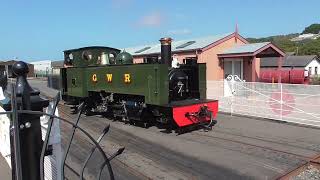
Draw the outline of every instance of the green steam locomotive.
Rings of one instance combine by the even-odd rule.
[[[172,67],[171,50],[171,38],[161,38],[161,59],[154,59],[146,58],[144,63],[136,64],[133,63],[133,57],[128,53],[114,48],[97,46],[79,48],[64,51],[64,67],[53,71],[58,72],[52,78],[58,79],[56,88],[62,92],[63,100],[71,104],[78,104],[84,101],[86,102],[86,113],[102,113],[106,115],[114,117],[128,123],[141,123],[145,126],[156,124],[163,124],[167,129],[195,126],[202,126],[210,129],[216,122],[215,118],[218,110],[218,100],[206,100],[206,64],[197,63],[196,61],[188,60],[183,64],[178,67]]]

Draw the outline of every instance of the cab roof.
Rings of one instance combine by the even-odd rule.
[[[71,49],[63,51],[64,52],[76,51],[83,50],[98,49],[108,49],[112,50],[121,51],[120,49],[112,48],[113,47],[101,46],[86,46],[88,47],[83,47],[79,48]]]

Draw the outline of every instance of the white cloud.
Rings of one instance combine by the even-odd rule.
[[[137,24],[140,26],[154,27],[158,27],[163,24],[163,23],[165,19],[164,15],[159,12],[154,11],[156,12],[151,12],[151,13],[144,16],[139,19]]]
[[[182,35],[191,34],[192,31],[190,29],[185,28],[181,29],[170,30],[166,33],[169,35]]]

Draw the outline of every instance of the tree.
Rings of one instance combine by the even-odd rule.
[[[296,52],[298,45],[294,42],[293,42],[288,39],[281,39],[283,40],[274,41],[273,43],[282,49],[283,51],[288,52]]]
[[[247,39],[250,43],[267,42],[271,42],[273,43],[282,49],[283,51],[288,52],[295,52],[297,48],[298,44],[290,40],[291,39],[299,35],[296,32],[295,34],[281,35],[273,36],[262,38],[247,38]]]
[[[318,38],[318,39],[307,42],[305,44],[301,45],[301,47],[299,49],[299,55],[318,55],[319,57],[320,53],[320,38]]]
[[[320,24],[313,24],[305,28],[303,32],[301,33],[303,34],[310,33],[314,34],[318,34],[320,31]]]

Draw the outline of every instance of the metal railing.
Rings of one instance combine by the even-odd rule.
[[[219,99],[219,110],[226,113],[245,115],[251,116],[272,119],[317,127],[320,127],[320,85],[314,85],[294,84],[272,83],[247,82],[231,80],[226,80],[222,81],[209,81],[207,84],[207,98]]]
[[[112,159],[119,155],[124,151],[124,147],[119,149],[113,154],[108,157],[99,144],[104,136],[106,135],[109,130],[110,126],[111,125],[107,125],[97,140],[94,139],[87,131],[82,128],[78,126],[85,104],[84,101],[78,108],[78,113],[77,118],[75,123],[60,117],[54,115],[55,110],[57,107],[59,101],[60,95],[61,94],[57,94],[55,98],[54,103],[53,113],[49,114],[41,112],[32,111],[24,110],[19,112],[24,113],[25,113],[41,115],[45,115],[50,117],[48,124],[48,128],[45,140],[42,149],[40,161],[40,174],[41,180],[43,180],[44,174],[44,158],[46,150],[47,150],[50,132],[51,129],[53,124],[53,120],[56,119],[60,120],[71,125],[72,125],[72,130],[70,136],[70,138],[67,144],[66,152],[63,156],[62,167],[61,179],[64,179],[64,169],[67,156],[69,152],[72,141],[74,137],[75,131],[78,130],[82,132],[84,134],[94,143],[94,147],[91,150],[82,166],[80,174],[80,179],[82,180],[83,179],[84,171],[93,153],[96,149],[100,152],[104,159],[104,161],[103,165],[101,165],[98,176],[98,179],[101,179],[101,174],[106,165],[109,172],[110,180],[114,179],[113,171],[110,162]]]
[[[2,107],[8,111],[4,112],[0,112],[0,115],[6,115],[10,116],[11,123],[10,127],[11,155],[12,179],[17,180],[44,180],[44,157],[50,153],[48,146],[49,138],[54,120],[60,120],[72,126],[72,130],[68,141],[66,150],[63,156],[63,160],[61,164],[62,171],[60,175],[61,179],[65,179],[64,169],[71,144],[74,138],[75,131],[78,130],[91,140],[90,141],[95,145],[89,152],[86,159],[81,168],[79,179],[84,179],[84,171],[86,168],[91,157],[96,150],[101,154],[104,160],[99,170],[97,179],[101,179],[102,172],[106,166],[109,173],[109,179],[114,180],[114,175],[110,161],[124,151],[124,147],[119,149],[111,155],[107,155],[99,144],[104,136],[109,132],[110,125],[106,126],[98,139],[94,139],[87,131],[78,125],[84,108],[86,104],[84,102],[79,106],[77,116],[76,122],[71,121],[57,116],[55,114],[60,98],[60,93],[57,94],[53,101],[54,105],[51,113],[46,113],[42,112],[42,108],[48,106],[48,101],[39,97],[39,93],[31,88],[26,79],[26,75],[28,71],[27,66],[24,62],[19,62],[12,68],[17,76],[16,86],[12,85],[10,101],[8,101],[8,94],[7,97],[7,101],[1,101]],[[44,115],[49,117],[49,120],[45,140],[42,142],[41,135],[40,116]]]

